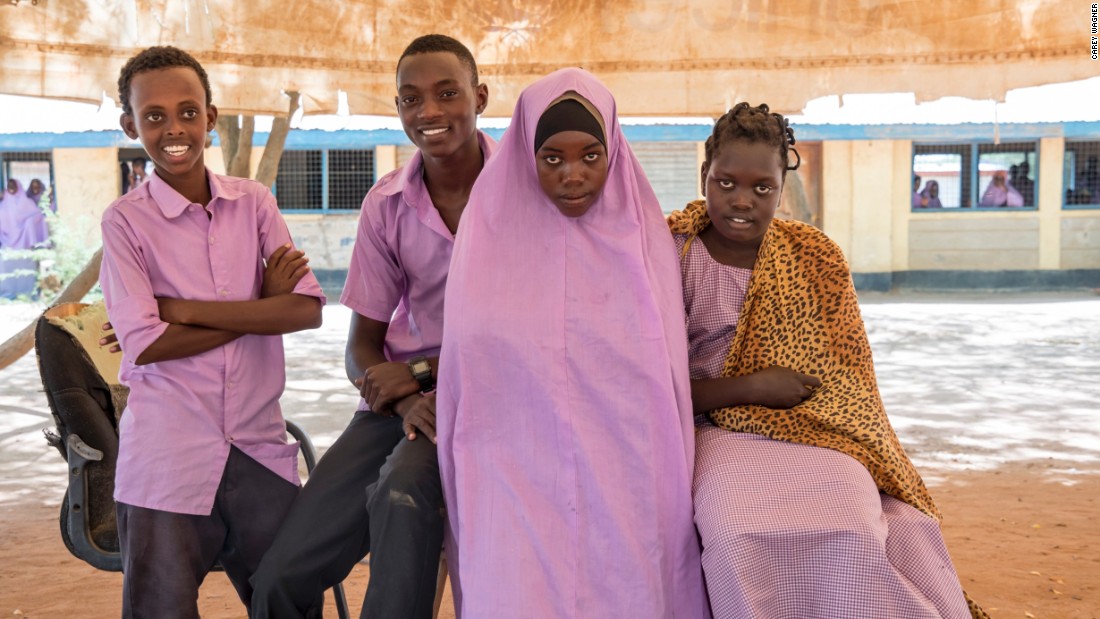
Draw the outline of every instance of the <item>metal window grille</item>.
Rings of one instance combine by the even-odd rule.
[[[978,145],[978,189],[977,194],[979,206],[1001,206],[982,202],[986,191],[997,175],[1004,175],[1010,193],[1014,190],[1021,196],[1024,207],[1035,207],[1037,184],[1035,180],[1038,169],[1035,142],[1021,142],[1019,143],[985,144]]]
[[[14,178],[20,181],[26,189],[29,185],[31,180],[36,179],[49,186],[53,186],[52,154],[48,152],[0,152],[0,178],[5,186],[9,178]]]
[[[697,147],[695,142],[635,142],[631,147],[654,191],[663,210],[666,214],[683,208],[698,195],[698,174]]]
[[[273,189],[281,210],[319,212],[357,210],[374,182],[374,150],[290,150],[283,153]]]
[[[328,155],[328,198],[326,207],[330,210],[354,210],[360,207],[365,196],[373,184],[374,178],[374,150],[329,150]]]
[[[1100,141],[1066,141],[1065,146],[1063,177],[1064,199],[1066,205],[1100,205]]]
[[[282,154],[273,190],[281,210],[301,210],[314,211],[323,209],[322,150],[288,150]]]
[[[971,206],[970,175],[971,146],[954,144],[914,145],[913,180],[916,187],[913,192],[927,196],[932,190],[933,182],[938,188],[938,196],[942,208],[966,208]],[[916,197],[913,200],[913,209],[923,209]]]

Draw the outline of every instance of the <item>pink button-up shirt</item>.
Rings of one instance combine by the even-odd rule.
[[[156,175],[111,205],[102,218],[103,256],[100,280],[110,318],[124,352],[120,380],[132,389],[121,422],[115,500],[132,505],[179,513],[209,515],[231,444],[290,482],[298,484],[296,444],[288,444],[278,401],[286,380],[281,336],[245,335],[225,345],[194,356],[138,366],[134,360],[169,327],[159,318],[157,297],[212,301],[254,300],[260,297],[264,258],[291,239],[271,192],[254,181],[217,175],[207,170],[212,197],[209,218],[201,205],[191,203]],[[324,300],[323,292],[311,272],[298,283],[294,292]]]
[[[356,242],[340,302],[364,317],[389,323],[385,341],[385,353],[388,360],[405,361],[417,355],[438,356],[442,340],[444,294],[454,239],[431,200],[423,179],[423,161],[418,150],[405,166],[388,174],[378,181],[365,198],[361,209]],[[495,147],[494,139],[479,131],[479,143],[484,157],[488,159]],[[360,400],[359,410],[369,410],[366,400]]]

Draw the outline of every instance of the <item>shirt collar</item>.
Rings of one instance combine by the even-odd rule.
[[[413,155],[406,163],[394,181],[378,189],[380,195],[391,196],[403,194],[408,204],[415,207],[417,202],[408,198],[424,189],[423,170],[423,157],[421,152],[418,148]],[[486,161],[490,157],[496,145],[495,141],[487,134],[480,130],[477,130],[479,146]]]
[[[192,203],[179,193],[160,177],[155,169],[148,182],[150,195],[166,217],[170,219],[180,216]],[[205,168],[211,194],[211,207],[218,199],[227,200],[235,200],[243,195],[241,191],[234,186],[224,183],[222,177],[212,172],[209,168]]]

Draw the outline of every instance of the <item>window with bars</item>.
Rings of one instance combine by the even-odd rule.
[[[288,150],[283,153],[273,190],[282,211],[329,212],[352,211],[359,208],[364,197],[374,183],[374,150]]]
[[[41,183],[53,187],[52,155],[48,152],[0,152],[0,177],[5,187],[8,180],[13,178],[21,182],[24,188],[29,188],[31,181],[38,179]]]
[[[914,144],[911,208],[915,211],[962,208],[1036,208],[1037,150],[1035,141],[994,144],[984,143],[962,144]]]
[[[1091,205],[1095,207],[1100,207],[1100,141],[1066,141],[1065,146],[1063,175],[1064,205]]]

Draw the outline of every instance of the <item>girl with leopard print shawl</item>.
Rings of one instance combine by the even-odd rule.
[[[846,260],[837,246],[816,228],[799,222],[774,220],[787,170],[799,167],[793,131],[782,116],[741,102],[718,120],[706,146],[701,174],[704,197],[668,218],[681,255],[691,363],[693,407],[698,415],[693,499],[703,547],[703,565],[714,617],[987,617],[964,593],[941,536],[938,510],[888,421],[877,389],[870,351]]]

